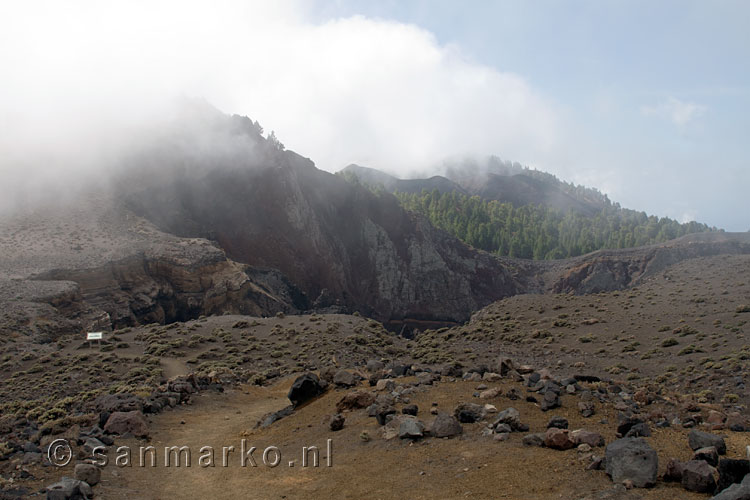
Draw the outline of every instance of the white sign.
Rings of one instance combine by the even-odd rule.
[[[89,332],[88,331],[86,340],[90,341],[93,340],[101,340],[103,337],[103,332]]]

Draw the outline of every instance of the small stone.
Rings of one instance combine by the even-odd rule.
[[[344,428],[345,418],[341,413],[335,413],[331,418],[329,423],[329,427],[331,431],[338,431]]]

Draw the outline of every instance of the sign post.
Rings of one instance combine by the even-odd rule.
[[[93,340],[97,340],[99,348],[101,349],[101,341],[103,337],[103,332],[88,332],[87,335],[86,339],[89,343],[89,347],[91,347],[91,341]]]

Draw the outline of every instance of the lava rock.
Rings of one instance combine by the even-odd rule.
[[[444,412],[439,412],[430,426],[429,433],[433,436],[439,438],[456,436],[463,432],[462,426],[456,418]]]
[[[300,376],[295,380],[290,389],[287,396],[294,408],[295,408],[321,395],[325,392],[326,386],[314,373],[307,373]]]
[[[709,433],[693,429],[689,434],[688,439],[690,448],[695,451],[701,448],[711,447],[711,446],[715,447],[719,455],[726,455],[726,445],[724,440],[722,437]]]
[[[569,424],[567,419],[563,417],[559,416],[554,416],[547,422],[547,427],[548,429],[553,427],[561,429],[568,429]]]
[[[101,470],[96,465],[85,463],[80,463],[75,465],[74,472],[75,479],[82,481],[92,486],[98,484],[101,478]]]
[[[716,470],[703,460],[691,460],[683,464],[681,484],[686,490],[701,493],[706,493],[713,492],[716,487]]]
[[[341,413],[335,413],[331,418],[329,422],[329,427],[331,431],[338,431],[344,428],[345,418]]]
[[[454,410],[454,416],[462,423],[474,423],[480,421],[484,416],[484,406],[474,403],[459,403]]]
[[[615,483],[620,483],[625,480],[632,480],[634,487],[646,487],[655,484],[658,470],[658,457],[656,451],[642,438],[621,438],[609,444],[606,448],[605,454],[606,464],[606,471]]]

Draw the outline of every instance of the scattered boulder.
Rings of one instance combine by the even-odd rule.
[[[576,446],[571,438],[568,430],[552,427],[546,430],[544,444],[551,449],[564,450],[570,449]]]
[[[418,439],[423,437],[424,433],[424,425],[419,420],[412,418],[406,418],[401,421],[399,428],[398,433],[399,438],[404,439]]]
[[[599,433],[593,431],[589,431],[584,429],[578,429],[571,432],[571,438],[576,445],[586,444],[592,447],[592,448],[597,447],[604,446],[605,440],[603,436]]]
[[[646,422],[640,422],[633,425],[627,432],[624,437],[647,437],[651,436],[651,432],[649,427]]]
[[[300,376],[295,380],[290,389],[287,396],[294,408],[295,408],[321,395],[325,392],[326,386],[314,373],[307,373]]]
[[[493,387],[482,391],[480,392],[479,397],[481,399],[490,399],[498,397],[501,393],[501,389],[497,387]]]
[[[418,414],[418,406],[415,404],[411,404],[404,406],[402,409],[402,413],[406,415],[410,415],[415,416]]]
[[[258,427],[265,428],[271,425],[275,422],[283,418],[292,414],[294,410],[294,405],[288,405],[288,406],[280,410],[273,412],[267,413],[260,419],[256,425]]]
[[[429,428],[429,433],[433,436],[438,438],[449,437],[461,434],[464,430],[459,422],[455,417],[444,412],[439,412]]]
[[[484,406],[474,403],[464,403],[466,402],[458,404],[454,410],[454,416],[462,423],[474,423],[480,421],[484,416]]]
[[[563,417],[559,416],[554,416],[547,422],[547,427],[548,429],[553,427],[561,429],[568,429],[569,424],[567,419]]]
[[[625,437],[632,428],[637,425],[643,423],[642,419],[635,417],[631,415],[620,413],[618,416],[618,420],[617,435],[621,437]],[[629,436],[632,437],[639,437],[637,436]]]
[[[336,405],[336,411],[340,413],[344,411],[349,411],[358,409],[367,408],[375,402],[376,398],[375,394],[366,390],[356,390],[346,394],[340,399]]]
[[[666,468],[665,473],[663,477],[664,481],[671,482],[681,482],[684,464],[677,459],[671,458],[668,462]]]
[[[621,438],[609,444],[605,450],[606,471],[615,483],[620,483],[625,480],[631,480],[634,486],[640,488],[655,485],[658,469],[658,459],[656,451],[642,438]]]
[[[337,386],[346,388],[355,386],[358,382],[358,377],[353,373],[343,369],[336,372],[333,379],[333,383]]]
[[[541,403],[541,410],[544,411],[549,411],[549,410],[561,407],[561,404],[559,394],[551,390],[546,391]]]
[[[119,393],[115,394],[109,394],[101,395],[94,400],[94,405],[97,411],[110,413],[117,412],[139,411],[143,411],[143,399],[130,393]]]
[[[329,422],[329,427],[331,431],[338,431],[344,428],[345,418],[341,413],[335,413],[331,418]]]
[[[93,497],[93,492],[89,484],[73,478],[67,477],[63,477],[60,481],[47,487],[47,500],[70,500],[89,499]]]
[[[732,484],[728,488],[721,490],[721,492],[710,499],[713,500],[750,500],[750,475],[740,483]]]
[[[592,417],[595,413],[595,406],[593,401],[582,401],[578,403],[578,408],[581,415],[585,418]]]
[[[375,387],[377,391],[385,391],[392,392],[395,388],[395,382],[391,379],[379,379],[376,384]]]
[[[497,414],[497,415],[492,424],[493,427],[495,427],[499,424],[507,424],[515,431],[519,431],[524,427],[520,420],[520,415],[517,409],[510,407]]]
[[[143,414],[139,411],[134,411],[125,412],[115,412],[111,414],[104,427],[104,431],[111,434],[116,434],[123,435],[129,433],[137,437],[148,437],[148,424]]]
[[[715,447],[711,446],[712,447],[701,448],[695,451],[693,456],[693,460],[705,461],[705,462],[714,467],[718,466],[719,458],[718,452]]]
[[[382,371],[385,367],[384,363],[379,360],[373,359],[367,362],[366,366],[366,370],[371,373],[374,373]]]
[[[74,472],[75,479],[82,481],[91,486],[98,484],[101,478],[101,470],[95,465],[87,463],[79,463],[75,465]]]
[[[375,416],[377,421],[379,425],[385,425],[388,415],[392,415],[396,414],[396,409],[391,406],[378,406],[375,410]]]
[[[721,491],[727,488],[732,484],[739,483],[750,474],[750,461],[742,459],[731,459],[723,458],[719,460],[718,469],[719,477],[717,490]]]
[[[719,455],[726,455],[726,445],[724,440],[722,437],[709,433],[693,429],[689,434],[688,439],[690,448],[695,451],[701,448],[715,447]]]
[[[701,493],[706,493],[713,492],[716,487],[716,470],[703,460],[691,460],[683,464],[681,484],[686,490]]]
[[[545,439],[546,435],[543,433],[531,433],[533,434],[528,434],[523,437],[522,442],[525,446],[536,446],[541,447],[545,445]]]

